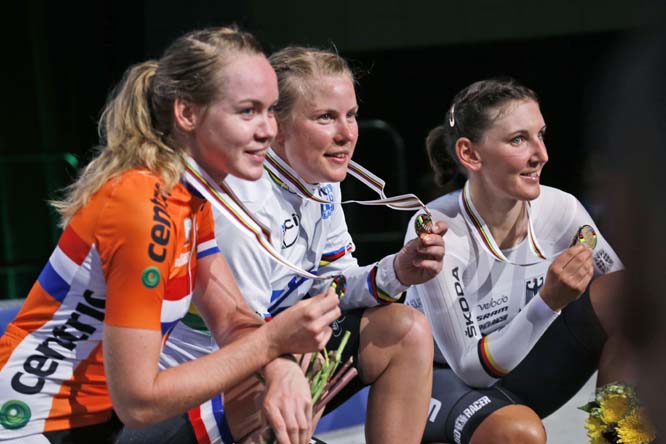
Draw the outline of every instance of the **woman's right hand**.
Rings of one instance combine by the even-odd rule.
[[[552,310],[559,311],[567,305],[577,299],[585,290],[589,284],[593,276],[592,250],[581,244],[576,244],[566,250],[556,258],[549,267],[544,285],[540,291],[541,297]]]
[[[332,334],[330,324],[340,317],[339,300],[332,288],[328,288],[325,292],[310,298],[302,300],[280,313],[264,326],[270,330],[270,337],[279,355],[290,353],[305,353],[322,350]]]

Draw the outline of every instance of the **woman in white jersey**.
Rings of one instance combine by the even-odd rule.
[[[408,290],[407,302],[423,311],[430,320],[437,346],[431,410],[423,442],[487,443],[546,443],[545,432],[541,420],[562,405],[599,369],[599,384],[626,377],[628,369],[614,361],[618,343],[612,315],[614,284],[623,265],[580,203],[572,195],[540,184],[540,174],[549,157],[543,140],[546,128],[535,92],[509,79],[479,81],[457,93],[442,125],[432,130],[426,140],[430,161],[441,183],[454,164],[468,177],[463,189],[445,195],[428,204],[435,220],[444,219],[450,227],[445,237],[447,251],[442,272],[435,279]],[[405,238],[409,241],[416,235],[410,226]]]
[[[353,75],[345,60],[333,52],[292,46],[272,55],[270,61],[277,73],[280,95],[277,107],[278,135],[268,156],[263,177],[257,183],[228,178],[226,182],[257,219],[270,228],[273,245],[286,259],[306,270],[317,274],[343,273],[347,280],[347,291],[342,303],[343,317],[334,324],[334,335],[327,347],[335,350],[344,330],[351,331],[352,337],[345,350],[345,358],[353,355],[360,375],[328,404],[329,411],[367,384],[371,385],[366,423],[367,443],[418,443],[422,434],[430,396],[432,340],[427,321],[416,309],[393,303],[409,285],[427,281],[439,272],[444,251],[442,237],[443,225],[435,227],[432,235],[409,243],[398,252],[367,266],[360,266],[352,255],[354,244],[347,230],[342,206],[336,203],[322,203],[306,199],[303,194],[310,193],[329,202],[341,201],[339,182],[343,180],[357,141],[356,100]],[[240,233],[236,236],[218,238],[219,244],[249,305],[265,319],[279,318],[300,300],[318,292],[328,281],[318,282],[303,278],[267,257],[253,239]],[[276,422],[290,421],[289,436],[292,443],[309,436],[311,411],[309,390],[303,380],[268,386],[263,411]],[[176,327],[165,347],[161,363],[170,366],[210,352],[211,340],[191,316]],[[229,434],[223,415],[223,405],[219,397],[191,412],[189,419],[198,441],[227,442]],[[233,229],[233,224],[217,212],[216,230]],[[146,432],[144,442],[154,442],[160,435]]]

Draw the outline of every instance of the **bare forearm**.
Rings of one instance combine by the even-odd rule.
[[[139,427],[151,424],[185,412],[233,386],[277,357],[279,353],[272,345],[265,328],[256,329],[245,335],[243,341],[236,341],[209,355],[170,369],[153,373],[153,377],[144,377],[128,384],[123,381],[124,375],[112,369],[108,370],[114,407],[125,424],[131,427]]]

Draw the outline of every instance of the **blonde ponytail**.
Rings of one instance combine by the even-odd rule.
[[[66,225],[72,217],[104,183],[130,169],[145,168],[161,178],[164,192],[169,192],[179,181],[185,165],[182,147],[177,146],[173,137],[173,109],[176,98],[205,106],[218,98],[221,87],[221,73],[234,55],[239,53],[262,54],[261,47],[253,36],[232,26],[199,30],[188,33],[174,41],[159,61],[148,61],[129,68],[118,86],[112,93],[102,114],[98,125],[101,144],[94,158],[81,173],[76,181],[65,189],[64,200],[50,202],[61,215],[61,225]]]

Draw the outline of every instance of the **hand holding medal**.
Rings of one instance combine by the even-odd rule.
[[[540,292],[541,297],[552,310],[558,311],[578,298],[585,290],[593,277],[592,253],[597,241],[596,233],[590,225],[583,225],[577,231],[571,246],[559,255],[549,267],[545,282]]]

